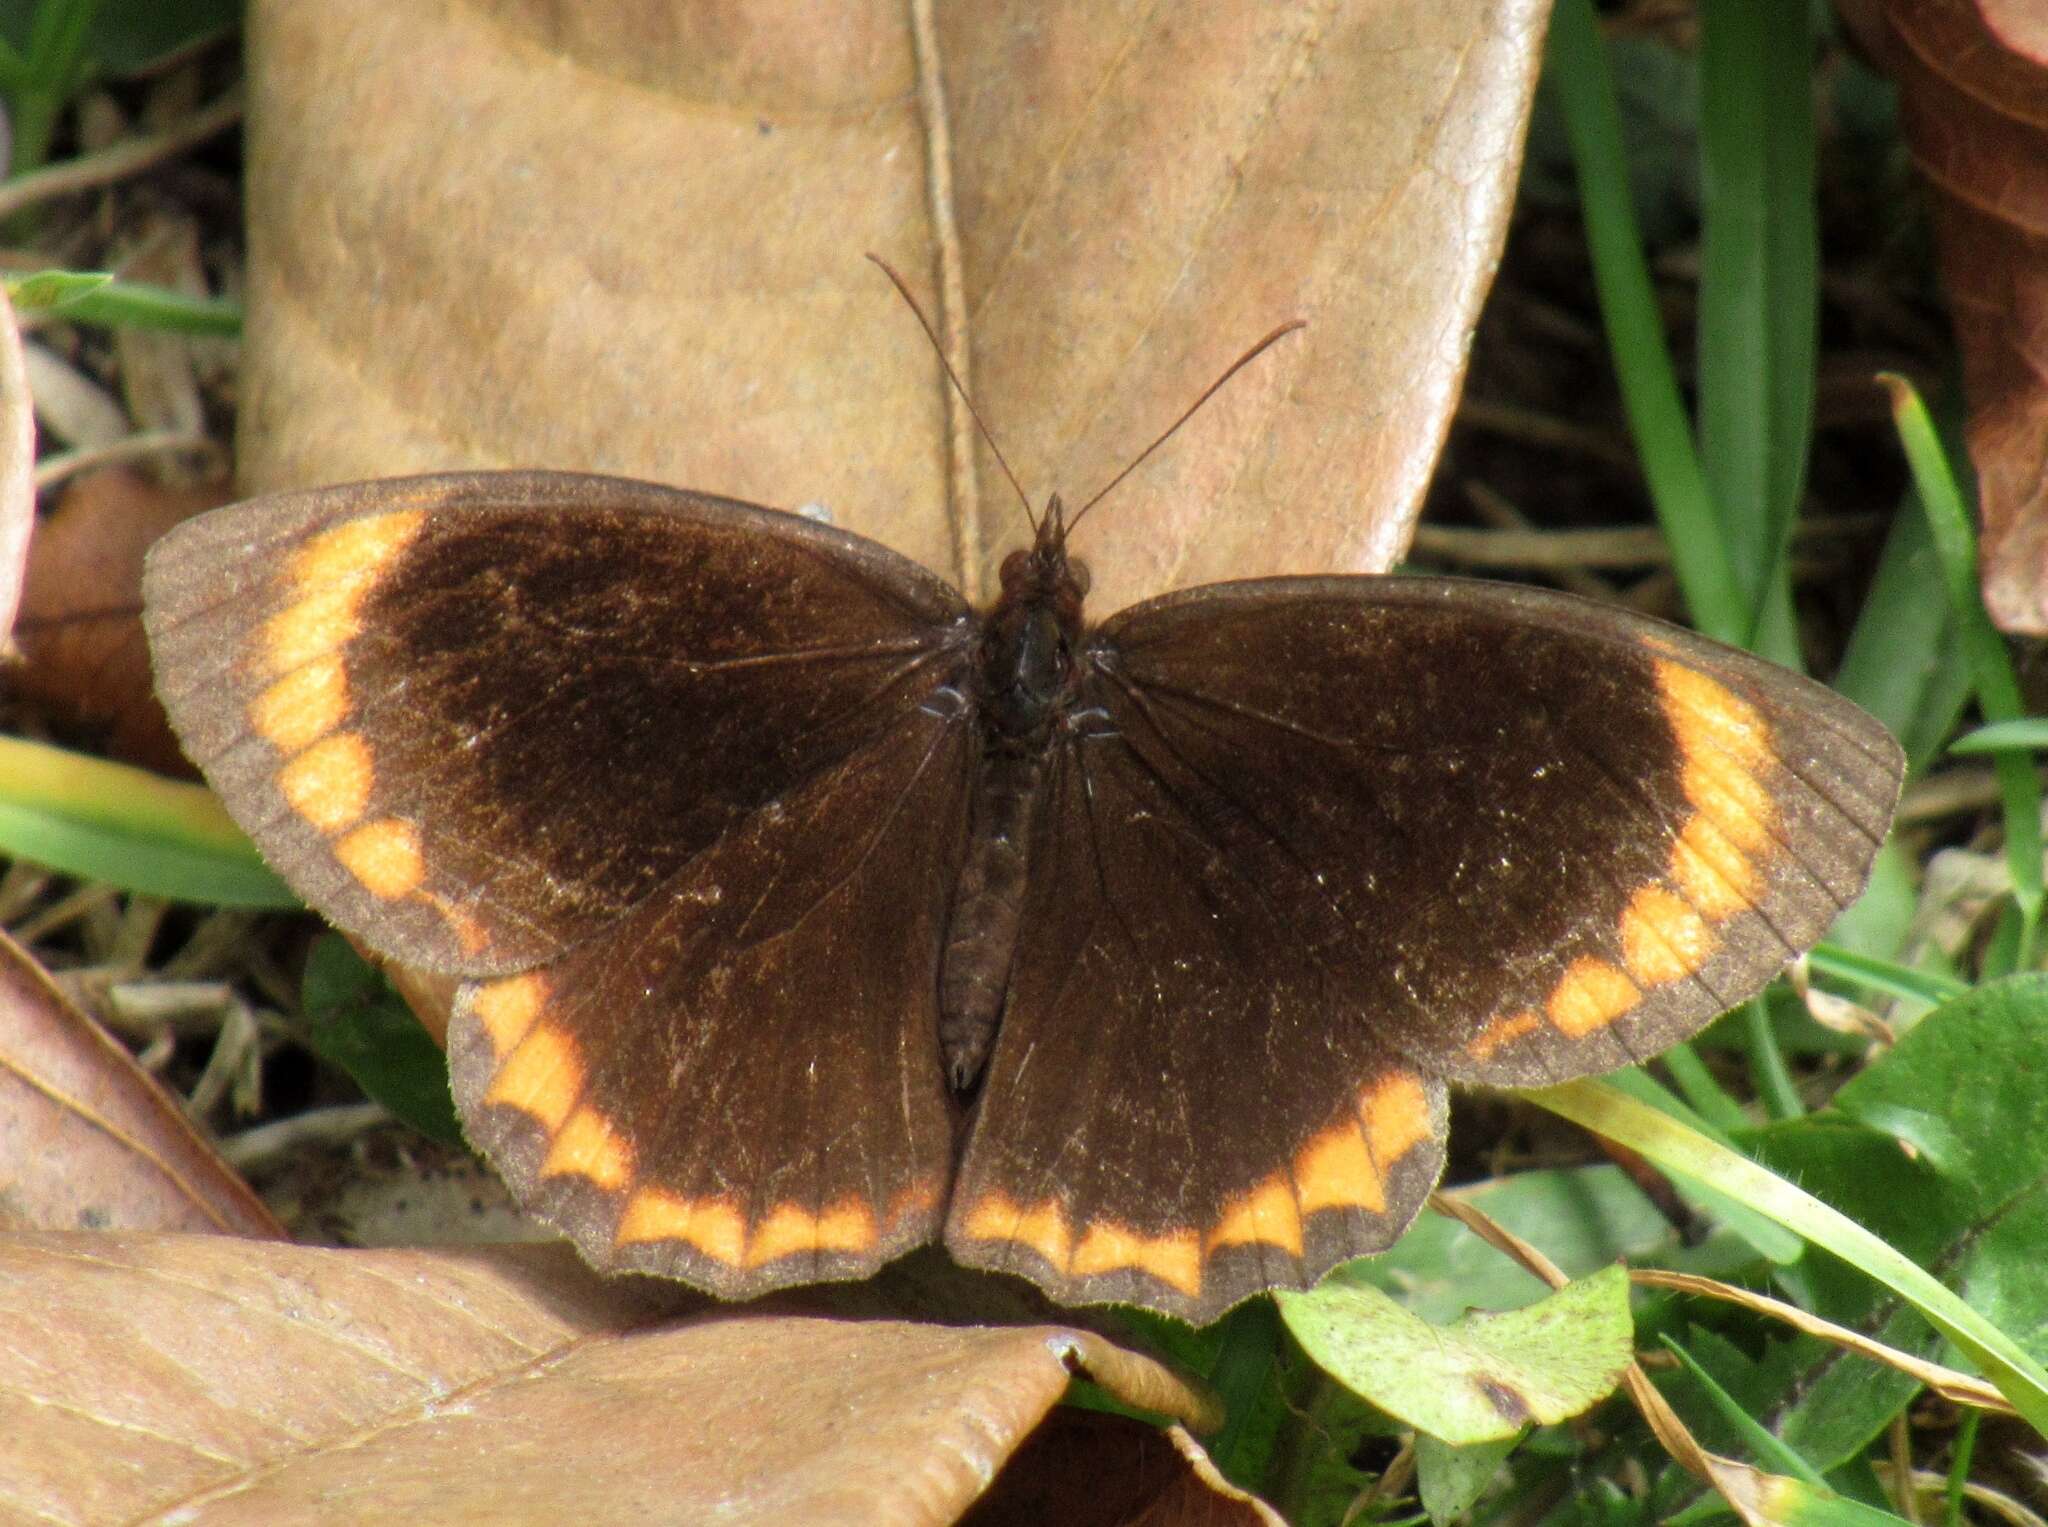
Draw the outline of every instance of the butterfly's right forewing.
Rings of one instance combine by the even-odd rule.
[[[450,1036],[453,1083],[468,1127],[523,1199],[543,1206],[598,1263],[674,1272],[729,1293],[864,1270],[930,1235],[948,1171],[951,1125],[934,1058],[933,957],[963,826],[972,741],[953,691],[971,658],[972,626],[957,593],[876,544],[752,506],[605,478],[500,473],[383,482],[254,500],[180,528],[151,557],[145,599],[161,694],[188,749],[274,866],[322,913],[389,955],[467,977]]]

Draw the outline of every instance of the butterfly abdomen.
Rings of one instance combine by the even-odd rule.
[[[951,905],[939,967],[939,1043],[947,1078],[957,1094],[969,1091],[982,1073],[1000,1023],[1022,921],[1034,827],[1055,735],[1076,688],[1075,654],[1080,634],[1082,586],[1066,556],[1055,503],[1032,551],[1013,554],[1003,567],[1003,592],[986,618],[976,671],[976,706],[982,748],[970,809],[968,846]]]
[[[957,1093],[969,1091],[982,1073],[999,1025],[1020,929],[1028,872],[1028,853],[1040,801],[1047,757],[1044,751],[1000,750],[985,753],[972,807],[968,852],[956,886],[940,961],[939,1042],[947,1078]]]

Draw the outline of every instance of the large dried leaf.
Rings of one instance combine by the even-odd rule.
[[[33,958],[0,933],[0,1227],[215,1231],[231,1236],[282,1237],[285,1232],[255,1195],[198,1134],[181,1110],[123,1049],[61,994]]]
[[[1893,0],[1886,6],[1896,45],[1886,51],[1899,86],[1905,138],[1933,201],[1944,283],[1963,361],[1970,413],[1966,436],[1979,479],[1983,521],[1983,593],[1995,621],[2008,630],[2048,635],[2048,373],[2048,45],[2036,9],[2030,23],[2021,5],[1976,4],[1969,0]]]
[[[461,1252],[337,1252],[205,1237],[43,1235],[0,1236],[0,1327],[9,1333],[0,1374],[0,1514],[51,1520],[125,1520],[174,1511],[186,1523],[306,1521],[950,1522],[978,1496],[1081,1370],[1129,1404],[1194,1419],[1203,1402],[1163,1368],[1082,1332],[1050,1327],[972,1329],[736,1313],[674,1323],[675,1294],[647,1280],[599,1280],[560,1246]],[[1158,1474],[1141,1507],[1186,1485],[1179,1469]],[[1240,1498],[1214,1520],[1264,1520]]]
[[[1311,325],[1237,380],[1083,532],[1104,610],[1170,586],[1262,571],[1384,569],[1402,549],[1462,374],[1468,336],[1501,241],[1540,44],[1541,0],[1319,6],[949,3],[921,48],[910,6],[638,2],[599,9],[539,0],[428,8],[260,1],[252,19],[250,338],[241,466],[251,489],[464,465],[533,464],[618,471],[789,507],[809,502],[972,585],[1022,529],[1014,501],[958,421],[932,355],[862,252],[885,255],[938,302],[980,403],[1033,494],[1098,488],[1257,336],[1291,316]]]
[[[24,349],[13,309],[4,291],[0,291],[0,652],[8,650],[19,600],[28,546],[34,522],[35,500],[34,486],[35,426]]]
[[[17,632],[24,667],[12,678],[16,692],[49,708],[60,721],[101,734],[105,751],[118,758],[170,774],[192,774],[154,694],[140,615],[140,580],[144,553],[157,538],[185,518],[226,501],[225,484],[166,489],[130,469],[114,467],[84,475],[69,485],[57,507],[38,524],[31,546]]]

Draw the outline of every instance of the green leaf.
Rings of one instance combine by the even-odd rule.
[[[1729,1228],[1771,1263],[1782,1264],[1797,1260],[1805,1250],[1799,1239],[1747,1204],[1738,1196],[1719,1191],[1713,1183],[1684,1173],[1676,1173],[1672,1185],[1683,1200]],[[1639,1068],[1628,1068],[1604,1078],[1607,1085],[1701,1133],[1726,1149],[1734,1149],[1732,1136],[1694,1112]]]
[[[67,874],[165,898],[232,906],[291,908],[301,903],[264,863],[209,790],[128,766],[14,738],[0,737],[0,853],[28,859]]]
[[[311,1027],[309,1036],[316,1052],[354,1078],[366,1094],[425,1135],[460,1146],[465,1142],[450,1093],[446,1059],[411,1011],[379,973],[362,960],[340,935],[328,934],[316,942],[308,955],[302,987],[302,1005]]]
[[[2036,1429],[2048,1434],[2048,1371],[2004,1332],[1906,1256],[1834,1208],[1744,1156],[1597,1081],[1580,1081],[1520,1094],[1639,1153],[1671,1172],[1684,1174],[1736,1198],[1859,1268],[1864,1274],[1900,1294],[1954,1341]],[[1809,1130],[1814,1126],[1802,1121],[1786,1128]]]
[[[1678,1240],[1669,1221],[1619,1167],[1606,1166],[1521,1172],[1480,1186],[1457,1190],[1457,1196],[1519,1236],[1536,1239],[1569,1277],[1585,1276],[1621,1259],[1637,1260],[1671,1255]],[[1398,1299],[1414,1315],[1440,1324],[1451,1322],[1470,1308],[1507,1309],[1525,1305],[1548,1294],[1547,1284],[1452,1219],[1426,1213],[1385,1253],[1347,1263],[1333,1273],[1330,1282],[1369,1284]]]
[[[1505,1312],[1476,1311],[1446,1326],[1431,1325],[1372,1287],[1330,1282],[1308,1293],[1280,1292],[1275,1297],[1288,1328],[1318,1365],[1365,1399],[1406,1422],[1458,1446],[1514,1438],[1530,1423],[1550,1424],[1581,1414],[1610,1394],[1633,1356],[1627,1275],[1617,1264],[1571,1284],[1534,1304]]]
[[[1433,1523],[1445,1523],[1462,1516],[1475,1504],[1519,1441],[1518,1437],[1460,1447],[1451,1445],[1425,1432],[1418,1434],[1415,1447],[1419,1496]]]
[[[1986,1218],[2009,1211],[2020,1196],[2048,1192],[2048,1009],[2048,976],[2035,974],[1988,984],[1926,1016],[1891,1050],[1840,1089],[1834,1105],[1843,1114],[1901,1140],[1947,1181],[1946,1195],[1958,1214]]]
[[[1720,1385],[1684,1347],[1667,1336],[1663,1339],[1665,1347],[1677,1357],[1685,1370],[1706,1394],[1724,1422],[1734,1430],[1752,1454],[1781,1472],[1817,1485],[1823,1484],[1819,1473],[1801,1456],[1748,1413],[1724,1387]]]

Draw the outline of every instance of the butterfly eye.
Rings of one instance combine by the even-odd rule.
[[[1017,587],[1029,578],[1032,554],[1029,550],[1021,549],[1009,553],[1002,562],[1000,572],[1000,581],[1005,591]]]
[[[1068,570],[1073,586],[1078,594],[1084,596],[1089,592],[1092,585],[1092,577],[1088,564],[1079,560],[1069,560]]]

